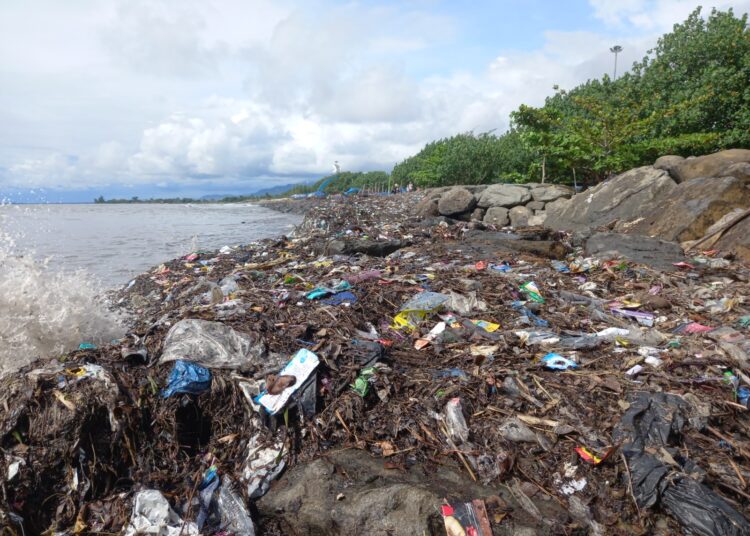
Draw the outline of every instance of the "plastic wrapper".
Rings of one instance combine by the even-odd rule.
[[[447,505],[443,505],[441,508],[447,536],[492,536],[492,532],[484,501],[477,499],[467,503],[458,503]]]
[[[549,369],[556,370],[566,370],[578,367],[577,363],[565,357],[555,353],[549,353],[542,358],[542,360],[544,367]]]
[[[445,405],[443,412],[443,418],[450,438],[457,444],[462,444],[468,441],[469,434],[469,430],[465,419],[463,413],[461,402],[459,398],[453,398]]]
[[[356,295],[349,291],[345,291],[334,294],[328,298],[321,300],[323,304],[336,306],[339,305],[356,303],[357,299]]]
[[[265,446],[261,444],[259,439],[256,435],[249,442],[247,455],[242,474],[242,480],[246,483],[248,496],[250,499],[262,497],[268,491],[271,481],[277,477],[285,467],[286,463],[281,456],[283,445],[279,439],[272,446]]]
[[[219,525],[223,530],[238,536],[255,536],[255,526],[248,509],[241,495],[233,490],[233,484],[230,479],[224,478],[224,482],[220,488],[215,499],[217,516]]]
[[[614,314],[622,317],[636,320],[640,324],[651,328],[654,325],[655,315],[652,313],[634,310],[618,308],[612,308],[611,311]]]
[[[271,394],[265,390],[257,397],[256,401],[264,407],[272,415],[274,415],[284,408],[290,398],[295,392],[301,388],[307,379],[319,364],[319,360],[316,354],[306,349],[300,349],[281,371],[277,374],[280,376],[293,376],[297,379],[294,384],[285,388],[280,394]]]
[[[144,490],[135,495],[134,505],[129,524],[124,532],[125,536],[147,535],[162,536],[199,536],[199,531],[195,523],[182,521],[180,517],[173,511],[165,497],[158,490]]]
[[[520,290],[531,300],[540,303],[545,303],[545,299],[541,294],[535,282],[527,282],[521,285]]]
[[[465,295],[450,291],[449,294],[449,298],[445,303],[445,308],[455,312],[461,315],[466,316],[476,312],[482,312],[487,310],[487,304],[482,300],[477,298],[476,291],[472,291],[466,294]]]

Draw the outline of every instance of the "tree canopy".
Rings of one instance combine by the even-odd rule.
[[[732,147],[750,147],[750,36],[746,15],[739,17],[731,11],[713,10],[704,20],[698,7],[685,21],[660,38],[654,48],[628,72],[614,81],[607,75],[581,84],[569,90],[557,88],[540,108],[522,105],[511,114],[511,129],[502,135],[465,133],[429,143],[417,154],[395,165],[392,178],[399,183],[413,182],[421,187],[498,182],[546,181],[571,183],[576,179],[590,183],[637,166],[649,164],[663,154],[696,155]]]
[[[596,181],[635,166],[652,163],[655,158],[664,154],[688,155],[709,153],[722,148],[750,146],[750,37],[746,15],[737,18],[731,10],[723,12],[714,9],[705,20],[701,15],[701,8],[696,8],[682,24],[675,25],[672,32],[661,37],[643,60],[634,64],[632,70],[615,81],[606,76],[599,80],[590,80],[568,91],[558,89],[541,108],[522,106],[512,114],[512,124],[535,157],[528,174],[538,176],[543,162],[547,176],[553,180],[568,182],[575,171],[585,179]]]

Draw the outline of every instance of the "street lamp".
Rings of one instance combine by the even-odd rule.
[[[617,70],[617,58],[619,53],[622,52],[623,48],[618,45],[616,45],[610,48],[610,52],[614,53],[615,57],[614,64],[614,71],[613,80],[616,80]]]

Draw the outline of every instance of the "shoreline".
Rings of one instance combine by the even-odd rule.
[[[81,520],[89,530],[116,532],[128,523],[139,490],[159,490],[179,518],[193,522],[199,505],[190,505],[191,491],[214,465],[223,490],[232,490],[262,534],[373,530],[372,511],[395,525],[395,536],[425,532],[442,523],[439,514],[418,514],[399,504],[418,504],[421,512],[436,512],[444,497],[451,502],[484,499],[495,535],[544,530],[546,523],[528,513],[530,503],[544,519],[571,525],[566,487],[585,479],[575,497],[596,502],[598,511],[618,511],[622,523],[637,526],[639,518],[615,464],[588,465],[575,451],[581,444],[602,457],[617,423],[626,412],[619,400],[633,402],[636,391],[681,392],[703,405],[732,396],[718,379],[711,395],[687,382],[696,374],[690,367],[671,366],[715,343],[698,336],[670,335],[690,310],[684,305],[693,287],[702,288],[725,272],[705,267],[693,279],[626,262],[624,268],[593,259],[586,272],[562,273],[555,263],[571,266],[576,251],[568,234],[538,229],[495,230],[480,223],[414,216],[424,193],[278,202],[274,211],[305,210],[305,218],[293,234],[174,259],[136,277],[133,284],[116,292],[135,313],[131,336],[114,344],[70,352],[62,362],[41,360],[2,382],[0,428],[8,452],[21,460],[5,503],[24,505],[13,512],[25,519],[27,534],[52,526],[61,531]],[[310,379],[299,379],[299,391],[276,417],[258,408],[255,394],[301,349],[314,353],[320,362]],[[211,383],[187,394],[163,395],[175,366],[167,354],[201,364],[221,357],[224,365],[206,365]],[[645,328],[611,312],[607,302],[635,295],[662,319]],[[70,485],[67,476],[83,467],[90,491],[62,510],[57,501],[37,502]],[[216,331],[207,339],[175,347],[173,327],[208,322]],[[403,303],[431,292],[443,305],[416,317],[398,315]],[[705,287],[706,299],[747,295],[749,280],[736,279],[733,286]],[[553,351],[577,364],[574,371],[544,368],[541,357]],[[731,360],[713,351],[698,373],[721,375],[717,365],[730,366]],[[730,326],[743,305],[702,320]],[[658,347],[660,367],[647,364],[637,350]],[[678,531],[673,517],[650,511],[648,517]],[[695,461],[704,466],[718,447],[706,445]],[[726,434],[733,421],[731,416],[711,424]],[[635,358],[643,370],[637,377],[626,374]],[[647,291],[659,283],[662,308]],[[699,438],[686,428],[683,439],[691,447]],[[595,334],[616,328],[620,341]],[[93,513],[107,507],[106,527]],[[540,301],[523,289],[532,280]],[[397,488],[404,501],[395,505],[390,498]],[[460,399],[460,418],[448,408]],[[458,426],[456,434],[446,433],[445,422]],[[670,337],[680,339],[679,347],[667,347]],[[82,453],[70,454],[73,444],[82,444]],[[553,498],[533,492],[541,485]],[[414,322],[415,330],[392,325]],[[576,477],[564,476],[571,466]]]

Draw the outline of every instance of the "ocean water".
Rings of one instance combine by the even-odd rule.
[[[299,216],[279,213],[251,204],[159,205],[155,204],[105,205],[0,205],[0,376],[39,357],[52,357],[75,348],[82,342],[102,343],[123,335],[127,328],[127,321],[110,311],[105,296],[106,290],[120,287],[136,275],[167,260],[201,249],[215,249],[288,233],[302,220]]]

